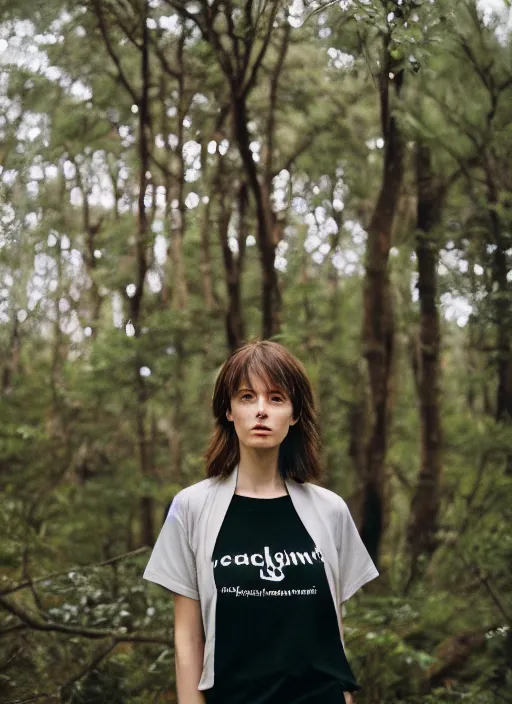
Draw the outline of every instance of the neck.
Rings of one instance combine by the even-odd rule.
[[[264,494],[286,491],[286,486],[278,471],[278,457],[276,453],[271,457],[261,458],[251,456],[247,457],[241,457],[239,464],[236,491],[241,493],[254,494]]]

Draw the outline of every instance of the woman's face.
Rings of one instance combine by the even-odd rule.
[[[226,410],[226,417],[233,422],[240,443],[246,446],[254,448],[272,448],[280,445],[288,433],[290,427],[298,421],[293,418],[293,404],[286,393],[275,390],[267,392],[265,385],[259,378],[252,378],[248,383],[242,383],[238,391],[231,399],[231,411]],[[257,424],[261,424],[270,430],[265,431],[254,428]]]

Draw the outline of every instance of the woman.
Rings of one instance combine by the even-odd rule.
[[[216,381],[212,402],[216,425],[206,454],[207,478],[180,491],[174,499],[143,576],[174,592],[174,633],[178,704],[339,704],[352,701],[350,693],[360,689],[345,657],[340,604],[379,574],[364,546],[344,499],[313,482],[321,478],[317,416],[311,384],[303,366],[283,345],[269,341],[255,341],[241,347],[224,363]]]

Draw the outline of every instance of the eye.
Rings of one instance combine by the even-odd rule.
[[[274,395],[273,400],[277,400],[281,402],[284,400],[279,396],[275,396]]]
[[[247,393],[241,396],[241,400],[242,400],[247,397],[252,395],[249,393]]]

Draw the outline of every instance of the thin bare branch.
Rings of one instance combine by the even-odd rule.
[[[107,52],[116,66],[118,73],[118,77],[120,81],[130,95],[134,103],[138,105],[140,99],[128,80],[122,68],[120,60],[113,48],[112,42],[107,28],[103,11],[101,0],[92,0],[98,21],[98,25],[104,41]]]
[[[204,38],[207,39],[206,34],[205,27],[201,24],[200,19],[201,15],[200,13],[194,14],[189,12],[186,7],[186,3],[181,0],[164,0],[165,3],[181,15],[187,19],[191,20],[200,30]]]
[[[260,49],[252,65],[249,76],[247,80],[243,76],[244,83],[241,87],[241,97],[246,97],[256,83],[257,75],[269,45],[274,28],[274,22],[281,3],[276,1],[272,6],[272,8],[269,13],[266,30]]]
[[[238,76],[240,73],[242,64],[241,60],[239,42],[239,38],[236,34],[233,16],[233,9],[230,0],[226,0],[225,5],[224,13],[227,21],[228,33],[233,48],[233,52]]]
[[[50,621],[44,621],[40,619],[39,615],[15,602],[0,596],[0,603],[6,610],[32,629],[37,631],[61,633],[72,636],[78,636],[93,640],[98,640],[106,638],[112,638],[116,643],[125,642],[137,642],[156,643],[168,645],[171,641],[170,639],[149,634],[141,633],[126,633],[122,631],[94,628],[88,628],[83,626],[62,624]]]
[[[113,651],[117,644],[117,642],[109,638],[96,652],[93,658],[64,684],[59,687],[61,695],[64,695],[69,692],[73,685],[97,668],[100,663],[104,659]]]
[[[180,79],[181,75],[180,71],[171,66],[164,52],[158,42],[153,40],[149,40],[160,62],[163,69],[167,74],[176,79]]]
[[[279,81],[288,49],[291,30],[291,25],[286,21],[283,28],[283,35],[279,50],[277,61],[272,74],[270,82],[270,95],[266,134],[267,140],[267,151],[265,165],[265,180],[270,183],[272,170],[274,151],[275,123],[278,100]]]
[[[134,18],[135,22],[134,26],[130,28],[126,23],[124,19],[125,15],[125,11],[119,12],[115,9],[115,2],[113,2],[108,4],[108,10],[111,12],[115,19],[116,24],[122,29],[126,37],[138,50],[142,50],[142,45],[136,38],[137,29],[140,24],[140,18]]]
[[[33,584],[35,584],[69,574],[71,572],[84,572],[99,567],[103,567],[144,553],[151,549],[149,547],[142,547],[135,550],[115,556],[104,561],[71,567],[63,571],[53,573],[24,581],[6,588],[0,591],[0,597],[5,596],[29,587]]]
[[[41,693],[37,694],[31,695],[28,698],[12,700],[5,704],[30,704],[37,701],[41,699],[50,697],[53,698],[57,698],[57,695],[53,695],[49,693]]]
[[[464,565],[466,569],[470,570],[475,575],[479,582],[484,586],[492,600],[494,602],[507,624],[512,624],[512,618],[508,613],[504,605],[492,586],[488,578],[483,575],[478,565],[471,563],[467,560],[464,557],[459,551],[455,552]]]

